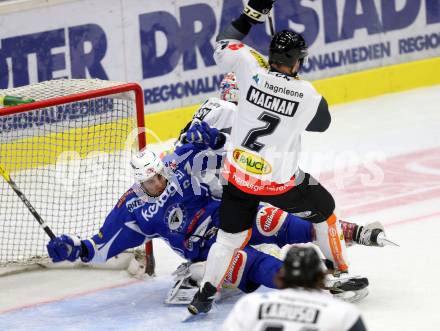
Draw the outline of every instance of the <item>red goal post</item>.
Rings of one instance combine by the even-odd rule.
[[[105,217],[120,197],[129,187],[131,180],[127,172],[127,155],[146,146],[143,91],[138,84],[113,82],[94,79],[61,79],[0,91],[0,96],[10,95],[32,99],[36,102],[0,109],[0,162],[56,234],[69,233],[87,237],[97,232]],[[35,221],[4,181],[0,181],[0,267],[35,264],[47,259],[45,245],[48,239]],[[154,273],[153,247],[151,241],[146,244],[146,273]]]

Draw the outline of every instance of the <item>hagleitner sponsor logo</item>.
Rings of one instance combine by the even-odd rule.
[[[257,106],[269,111],[275,112],[275,113],[290,117],[293,117],[298,107],[299,103],[298,101],[293,101],[278,97],[264,92],[252,86],[251,86],[248,91],[246,99],[249,102]]]
[[[285,94],[289,96],[300,98],[303,98],[304,96],[303,92],[299,92],[294,90],[289,89],[286,87],[280,87],[276,85],[273,85],[269,83],[266,81],[264,85],[264,87],[276,93],[280,93]]]
[[[261,157],[257,155],[250,153],[240,149],[235,149],[233,152],[233,158],[235,162],[239,165],[239,167],[248,172],[255,174],[259,174],[259,175],[271,173],[272,169],[271,165],[265,160]]]

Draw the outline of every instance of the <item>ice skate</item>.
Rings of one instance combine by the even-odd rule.
[[[368,291],[369,282],[367,278],[360,276],[353,276],[346,272],[339,272],[337,271],[332,274],[328,275],[325,282],[326,289],[329,290],[332,295],[341,299],[348,302],[357,302],[361,300],[367,296],[369,292]]]
[[[385,234],[383,225],[379,222],[375,222],[362,226],[358,226],[358,229],[353,239],[358,244],[368,246],[384,247],[385,245],[399,246],[398,244],[388,239]]]
[[[211,283],[207,282],[195,295],[192,301],[188,306],[188,310],[191,314],[196,315],[200,313],[206,313],[210,311],[216,294],[217,290]]]

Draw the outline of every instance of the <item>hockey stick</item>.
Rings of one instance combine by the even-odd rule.
[[[56,237],[50,228],[45,222],[35,209],[30,202],[26,197],[21,191],[16,184],[12,179],[7,171],[0,165],[0,174],[20,198],[27,208],[38,222],[43,229],[51,239],[55,239]],[[155,267],[155,263],[154,256],[152,250],[152,245],[147,243],[146,246],[146,273],[150,276],[154,274]]]
[[[37,212],[30,202],[26,197],[20,190],[16,184],[11,178],[8,172],[0,165],[0,174],[20,198],[27,208],[38,222],[43,229],[51,239],[55,239],[56,237],[52,231],[42,218]]]
[[[146,257],[146,261],[145,272],[146,273],[150,276],[152,276],[154,274],[155,270],[155,261],[153,251],[152,242],[150,241],[145,244]]]
[[[268,14],[268,18],[270,30],[271,36],[274,36],[275,32],[274,23],[272,16],[272,12],[271,10]]]

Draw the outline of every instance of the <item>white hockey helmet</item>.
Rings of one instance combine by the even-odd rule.
[[[132,156],[130,164],[133,170],[133,174],[137,182],[141,183],[150,179],[157,174],[163,175],[164,171],[164,165],[161,159],[153,152],[149,150],[145,149]]]
[[[238,103],[239,97],[239,90],[235,74],[232,72],[228,72],[230,73],[225,74],[222,81],[221,82],[219,87],[220,91],[220,99],[231,102],[236,103]]]

